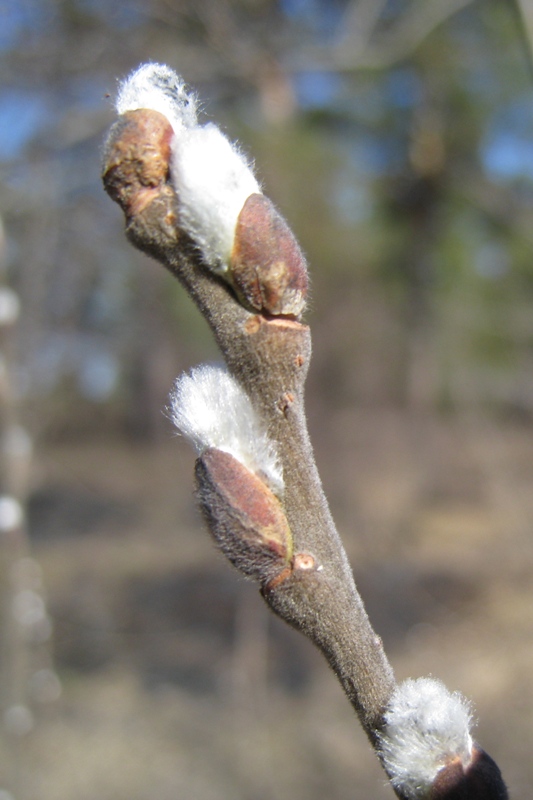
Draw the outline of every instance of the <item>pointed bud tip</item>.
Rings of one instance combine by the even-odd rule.
[[[231,275],[237,290],[253,308],[274,315],[300,316],[305,307],[308,288],[308,275],[305,259],[295,238],[286,222],[268,198],[261,194],[254,193],[248,197],[238,217],[231,261]]]

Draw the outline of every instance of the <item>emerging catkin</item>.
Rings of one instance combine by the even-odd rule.
[[[247,468],[262,477],[278,496],[283,490],[283,476],[274,444],[270,439],[248,396],[234,378],[222,367],[203,365],[192,370],[190,374],[183,374],[176,381],[170,397],[169,415],[180,432],[189,439],[199,454],[210,448],[215,448],[229,453]]]
[[[385,716],[386,727],[382,735],[380,748],[384,766],[390,777],[392,784],[411,800],[417,800],[426,796],[438,772],[451,760],[459,758],[465,767],[471,762],[473,742],[470,733],[471,721],[470,705],[458,692],[452,693],[439,681],[431,678],[407,679],[398,686],[393,694]]]
[[[185,82],[167,66],[154,63],[141,64],[120,86],[115,106],[119,114],[144,108],[162,113],[169,121],[174,131],[170,168],[171,178],[179,199],[179,224],[195,243],[206,266],[216,273],[224,275],[229,269],[237,220],[247,198],[253,193],[261,193],[261,189],[250,165],[238,147],[228,139],[213,123],[198,124],[196,96],[186,88]]]

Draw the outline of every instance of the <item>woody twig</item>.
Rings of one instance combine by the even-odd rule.
[[[303,255],[285,220],[263,193],[246,159],[215,125],[198,123],[195,97],[170,69],[147,63],[122,84],[117,101],[118,120],[111,129],[104,149],[104,187],[125,212],[127,237],[136,246],[160,262],[178,278],[209,323],[228,369],[201,367],[177,380],[171,399],[171,417],[197,449],[196,476],[198,501],[212,536],[224,554],[240,571],[258,582],[265,601],[277,615],[309,637],[323,653],[343,687],[399,798],[503,798],[507,796],[497,765],[471,740],[469,704],[437,681],[425,678],[397,685],[381,641],[369,621],[321,485],[306,426],[304,406],[304,385],[311,354],[310,330],[302,321],[307,296],[307,268]]]

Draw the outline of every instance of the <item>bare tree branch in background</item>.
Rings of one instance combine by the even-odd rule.
[[[533,3],[529,0],[516,0],[513,4],[515,7],[524,46],[524,50],[532,77],[533,77]]]
[[[325,52],[318,49],[309,51],[304,49],[298,56],[298,62],[313,62],[317,68],[347,71],[358,69],[382,69],[387,68],[407,57],[439,26],[455,14],[473,2],[473,0],[432,0],[413,3],[411,8],[401,16],[398,22],[393,25],[384,34],[378,31],[386,3],[379,1],[375,3],[360,0],[352,3],[341,26],[336,44]]]
[[[344,15],[341,25],[341,29],[334,47],[334,52],[338,58],[342,58],[344,54],[349,57],[366,48],[378,24],[382,13],[388,0],[377,0],[373,2],[369,0],[360,0],[350,3]]]
[[[122,87],[117,104],[120,116],[106,142],[103,174],[106,190],[125,212],[127,236],[134,245],[164,264],[182,283],[208,321],[229,370],[203,367],[177,380],[171,413],[177,425],[197,448],[196,474],[198,499],[209,529],[220,549],[242,573],[256,580],[268,605],[277,615],[310,638],[325,656],[348,697],[399,798],[410,800],[429,798],[503,800],[508,796],[497,765],[471,738],[469,704],[434,679],[409,680],[397,686],[380,638],[371,626],[323,492],[307,431],[304,407],[304,385],[311,354],[310,330],[301,320],[307,296],[306,263],[286,223],[260,189],[245,159],[213,125],[198,125],[195,99],[169,68],[151,64],[140,68]]]

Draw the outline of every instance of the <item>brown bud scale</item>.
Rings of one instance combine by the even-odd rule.
[[[214,447],[205,451],[196,462],[197,492],[202,510],[214,539],[227,558],[243,573],[264,582],[289,563],[292,552],[292,539],[288,523],[279,500],[262,480],[231,455]]]
[[[160,190],[168,182],[173,129],[166,117],[159,112],[147,109],[140,109],[123,114],[111,129],[104,150],[103,180],[106,191],[123,209],[128,217],[139,213],[158,195]]]
[[[261,194],[252,194],[247,199],[238,218],[231,261],[231,275],[236,289],[250,306],[266,314],[299,317],[304,310],[308,287],[308,277],[305,259],[295,238],[285,221],[268,198]]]
[[[478,745],[474,745],[471,760],[467,765],[463,764],[460,758],[456,758],[447,763],[437,774],[430,791],[429,800],[508,800],[508,794],[499,769],[491,757]]]

